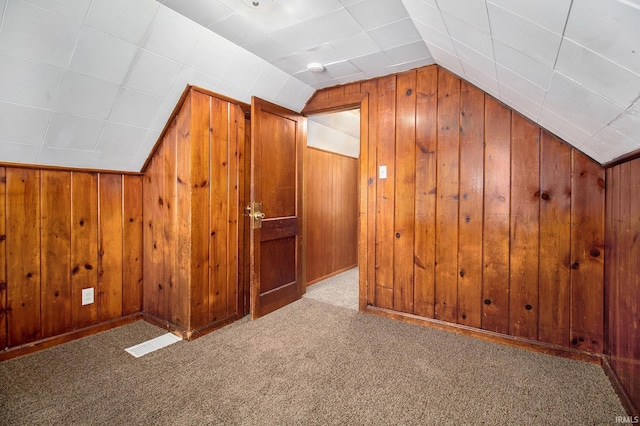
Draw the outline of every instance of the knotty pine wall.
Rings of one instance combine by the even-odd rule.
[[[144,185],[144,313],[161,323],[184,333],[184,338],[190,338],[192,333],[210,325],[223,323],[243,314],[239,310],[238,264],[239,227],[238,223],[240,196],[244,191],[238,169],[244,138],[244,114],[239,105],[190,87],[177,113],[170,121],[145,169]]]
[[[606,277],[608,322],[607,326],[608,340],[607,354],[611,366],[635,407],[636,413],[640,408],[640,158],[607,169],[606,208],[607,212],[606,229],[607,240]]]
[[[4,349],[19,346],[140,312],[142,304],[142,176],[6,167],[0,167],[0,347]],[[93,286],[95,293],[95,303],[81,306],[81,290]]]
[[[324,151],[305,146],[304,157],[304,222],[306,226],[305,240],[306,248],[305,256],[307,285],[312,284],[324,278],[357,266],[358,196],[358,159]]]
[[[366,161],[368,192],[366,212],[368,233],[375,235],[373,243],[367,243],[366,305],[391,311],[440,320],[535,341],[601,353],[603,349],[604,265],[604,168],[475,87],[435,65],[404,73],[318,91],[303,110],[309,113],[352,105],[368,93],[368,153]],[[379,179],[376,172],[381,165],[387,166],[387,179]]]

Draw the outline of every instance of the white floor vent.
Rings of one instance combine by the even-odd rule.
[[[136,358],[137,358],[157,350],[166,347],[183,339],[171,333],[167,333],[163,335],[150,340],[131,347],[124,350]]]

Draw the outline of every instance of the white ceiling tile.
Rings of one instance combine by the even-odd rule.
[[[490,3],[493,3],[513,13],[533,22],[558,34],[563,33],[569,10],[571,6],[571,0],[539,0],[535,1],[525,0],[491,0]]]
[[[454,40],[454,44],[460,60],[464,63],[473,64],[473,67],[490,77],[496,80],[496,65],[492,58],[490,58],[480,53],[464,44]]]
[[[520,95],[529,99],[533,102],[541,106],[546,95],[546,90],[534,84],[523,77],[500,65],[497,65],[497,75],[500,86],[504,85],[508,87],[513,91],[517,91]]]
[[[0,138],[4,141],[22,144],[37,145],[41,145],[51,116],[51,110],[40,109],[1,102],[0,103]]]
[[[114,104],[108,120],[113,122],[148,128],[152,123],[164,101],[163,98],[158,97],[125,88],[122,88]]]
[[[485,2],[484,0],[438,0],[437,3],[441,11],[442,11],[451,16],[455,16],[459,19],[474,27],[480,31],[488,34],[490,31],[489,22]]]
[[[379,47],[384,50],[412,43],[421,39],[420,34],[417,30],[411,19],[408,18],[403,20],[381,27],[368,31],[369,34]]]
[[[219,0],[219,2],[245,18],[251,20],[253,24],[264,32],[268,34],[278,31],[282,29],[303,22],[296,15],[290,5],[290,1],[276,1],[267,8],[258,10],[246,6],[241,2],[237,0]]]
[[[511,88],[499,81],[500,95],[500,100],[502,101],[517,111],[537,123],[540,113],[541,105],[526,97],[519,91]]]
[[[587,132],[583,129],[578,127],[561,117],[547,109],[543,107],[540,112],[538,123],[544,128],[550,131],[577,148],[579,147],[592,137],[592,133]]]
[[[427,43],[428,48],[431,53],[437,64],[443,67],[453,73],[459,76],[464,76],[464,71],[461,64],[460,60],[457,56],[452,54],[448,51],[440,48],[438,46]]]
[[[348,10],[364,29],[368,31],[398,21],[408,18],[409,16],[401,1],[402,0],[368,0],[348,6]]]
[[[137,45],[141,44],[148,29],[160,5],[156,1],[150,0],[93,0],[85,21],[85,24],[120,38]]]
[[[67,72],[64,79],[58,100],[54,109],[55,111],[60,112],[78,115],[85,117],[97,119],[107,119],[119,91],[119,86],[104,81],[70,72]]]
[[[447,33],[447,29],[443,18],[438,7],[428,5],[421,0],[402,0],[412,20],[420,22],[429,26],[443,33]]]
[[[166,99],[155,118],[153,123],[150,128],[150,130],[159,131],[163,130],[176,106],[176,102],[172,100],[167,100]]]
[[[10,163],[10,162],[31,164],[35,164],[42,146],[16,144],[0,140],[0,162],[5,162]]]
[[[413,43],[386,50],[385,53],[394,64],[401,64],[422,59],[432,59],[431,55],[424,41],[420,40]]]
[[[306,70],[307,66],[309,62],[303,57],[299,54],[293,54],[282,58],[272,61],[272,64],[282,70],[288,74],[292,75]]]
[[[132,160],[129,166],[129,170],[134,171],[141,171],[142,168],[146,162],[148,158],[147,156],[143,155],[139,155],[132,159]]]
[[[184,66],[180,72],[172,88],[167,100],[177,104],[185,89],[188,85],[201,87],[208,90],[213,91],[218,84],[219,80],[209,75],[192,68]]]
[[[150,130],[145,137],[136,155],[137,156],[143,155],[146,159],[149,155],[155,146],[161,134],[161,131]]]
[[[635,72],[640,74],[640,49],[638,45],[640,38],[640,6],[637,0],[621,0],[613,1],[591,0],[573,1],[569,18],[564,35],[579,44]]]
[[[230,98],[241,102],[250,103],[251,96],[248,92],[248,87],[242,87],[234,84],[227,81],[220,80],[217,84],[214,90],[215,92]]]
[[[496,63],[506,68],[530,81],[536,85],[545,89],[549,86],[553,73],[553,68],[542,64],[534,60],[520,52],[494,39],[494,46]]]
[[[288,80],[289,76],[279,69],[269,64],[263,70],[249,91],[250,94],[266,100],[274,100],[277,94],[284,84]]]
[[[594,137],[596,139],[616,153],[612,158],[622,155],[623,153],[633,151],[640,148],[640,143],[633,140],[621,133],[611,126],[609,125],[600,130]]]
[[[287,0],[286,8],[290,10],[290,13],[301,21],[307,21],[318,17],[327,15],[344,7],[339,0],[310,1],[306,0]]]
[[[290,54],[290,50],[281,45],[269,36],[263,38],[243,46],[247,50],[261,57],[266,61],[270,62],[276,59],[284,57]]]
[[[596,92],[623,108],[629,107],[640,94],[640,74],[635,74],[615,63],[565,38],[561,47],[555,69],[561,73]]]
[[[304,83],[314,87],[321,87],[326,84],[330,84],[333,85],[332,80],[332,76],[328,72],[318,73],[314,73],[307,71],[302,71],[293,75],[293,76]]]
[[[7,4],[0,34],[0,51],[36,61],[63,68],[68,65],[79,34],[82,27],[81,23],[25,2],[20,0],[13,0]]]
[[[389,67],[393,65],[392,61],[389,58],[385,53],[381,51],[376,53],[355,58],[350,60],[355,66],[361,69],[365,69],[380,68]]]
[[[450,15],[445,14],[444,17],[451,38],[460,42],[468,46],[487,57],[493,57],[494,55],[491,36],[489,34],[479,30],[471,25]]]
[[[463,61],[461,61],[462,67],[464,71],[464,75],[467,80],[494,97],[500,99],[498,82],[495,77],[487,74],[470,64]]]
[[[543,107],[590,133],[595,133],[619,115],[623,110],[597,94],[592,92],[555,71]]]
[[[77,46],[72,57],[69,69],[72,71],[120,85],[122,84],[133,62],[137,51],[137,47],[127,42],[109,35],[103,32],[85,26],[80,35]]]
[[[336,85],[345,84],[349,83],[356,82],[363,80],[367,77],[366,76],[363,72],[360,72],[360,73],[340,78],[334,80],[335,83],[329,83],[330,85],[324,87],[330,87]]]
[[[274,102],[294,111],[300,111],[314,92],[314,89],[291,76],[285,83],[276,96]]]
[[[69,149],[65,149],[49,147],[43,147],[38,156],[37,162],[46,165],[52,165],[64,167],[72,167],[85,168],[91,155],[91,151],[86,151]]]
[[[351,37],[331,42],[331,45],[341,54],[348,58],[367,55],[378,52],[381,50],[380,49],[367,32],[362,32]]]
[[[105,123],[104,121],[91,119],[67,114],[53,113],[51,120],[44,142],[44,146],[92,151],[97,142]]]
[[[340,0],[340,1],[343,5],[343,6],[347,7],[356,3],[363,1],[364,0]]]
[[[206,27],[214,32],[231,41],[236,45],[243,46],[257,41],[267,36],[266,34],[252,24],[247,20],[241,16],[236,14],[232,14]]]
[[[167,0],[162,3],[166,6],[191,19],[195,22],[205,27],[209,26],[209,25],[233,14],[234,12],[226,6],[216,1],[206,0],[192,0],[188,1],[182,0]]]
[[[317,31],[326,40],[342,39],[356,35],[362,32],[362,28],[348,11],[343,8],[326,15],[319,17],[307,22],[312,31]],[[313,2],[317,4],[322,2]]]
[[[491,25],[492,37],[508,45],[541,63],[550,67],[554,66],[561,41],[561,36],[546,29],[534,23],[516,15],[489,2],[488,6]]]
[[[95,147],[95,151],[103,153],[112,154],[118,153],[121,154],[127,154],[131,157],[137,153],[147,134],[147,129],[109,122],[107,121]]]
[[[291,52],[291,53],[316,47],[324,43],[324,39],[319,33],[311,31],[306,23],[302,23],[274,32],[271,36],[274,40]]]
[[[26,0],[27,2],[49,10],[80,22],[84,21],[87,12],[91,3],[91,0],[66,0],[62,1],[58,0],[57,1],[47,0]],[[4,2],[0,2],[1,5]]]
[[[240,48],[218,35],[205,30],[187,59],[186,65],[217,78],[220,78],[228,68],[230,63],[239,51]]]
[[[253,85],[266,65],[264,61],[251,53],[250,53],[241,49],[228,66],[229,67],[221,79],[246,88],[247,89]]]
[[[608,147],[602,143],[595,138],[590,140],[579,148],[582,152],[596,161],[601,163],[605,163],[609,157],[613,158],[610,151],[609,147]]]
[[[327,66],[326,73],[332,78],[339,78],[361,73],[361,70],[350,62],[348,60],[343,62],[335,63]]]
[[[612,124],[611,122],[611,127],[617,130],[640,145],[640,115],[636,115],[628,112],[626,112],[619,116]]]
[[[132,168],[131,165],[132,154],[112,153],[93,152],[87,162],[86,167],[92,169],[127,171],[136,171],[140,168]]]
[[[161,97],[166,97],[171,89],[182,67],[179,63],[173,61],[145,50],[141,50],[136,60],[136,63],[131,71],[126,84],[126,87],[144,92],[153,95]]]
[[[145,37],[143,47],[148,50],[180,63],[184,63],[200,36],[200,32],[204,31],[202,27],[194,22],[172,10],[164,6],[160,6],[154,17],[149,30]]]
[[[425,24],[419,22],[415,22],[417,30],[418,30],[426,44],[432,46],[437,46],[441,50],[447,51],[450,55],[457,56],[457,53],[453,44],[453,40],[448,33],[443,33]]]
[[[0,53],[0,100],[42,108],[52,109],[58,98],[65,73],[63,69],[14,57]]]

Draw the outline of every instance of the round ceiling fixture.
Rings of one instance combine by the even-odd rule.
[[[307,70],[314,73],[321,73],[325,71],[325,67],[322,64],[318,63],[311,63],[307,65]]]
[[[242,0],[243,3],[247,6],[253,9],[264,9],[271,5],[274,1],[275,0]]]

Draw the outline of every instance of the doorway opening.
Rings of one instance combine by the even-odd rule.
[[[304,191],[305,257],[307,288],[305,297],[342,307],[358,310],[358,240],[360,128],[360,108],[307,116],[307,144],[304,155]]]

